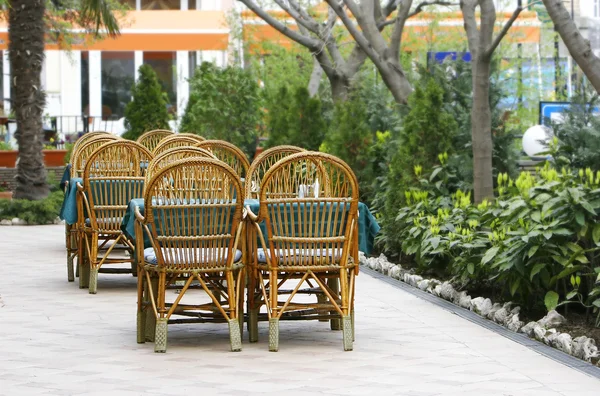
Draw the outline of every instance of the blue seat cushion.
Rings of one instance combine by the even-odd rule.
[[[198,263],[206,263],[210,257],[219,257],[222,253],[226,260],[228,256],[228,250],[223,248],[214,249],[202,248],[197,248],[195,249],[187,249],[186,253],[188,257],[196,257]],[[167,261],[169,257],[176,257],[175,263],[169,263],[172,264],[179,264],[178,260],[186,263],[193,262],[186,260],[180,260],[181,254],[177,255],[175,253],[181,253],[181,249],[162,248],[162,252],[163,256]],[[157,265],[157,259],[155,251],[153,247],[144,249],[144,259],[146,263]],[[242,256],[241,250],[235,250],[234,262],[238,262]],[[196,250],[195,252],[191,250]]]

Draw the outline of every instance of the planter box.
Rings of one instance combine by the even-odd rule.
[[[57,167],[64,166],[65,164],[64,160],[68,150],[43,150],[44,159],[44,163],[46,167]],[[13,168],[16,166],[16,162],[18,157],[18,151],[14,150],[9,151],[0,151],[0,167]]]
[[[12,191],[0,191],[0,199],[12,199]]]

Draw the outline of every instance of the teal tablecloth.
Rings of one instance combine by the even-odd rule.
[[[113,181],[94,181],[91,186],[94,196],[99,196],[95,194],[109,194],[109,201],[112,193],[118,191],[119,195],[126,194],[124,202],[137,198],[143,189],[143,181],[139,180],[134,182],[130,181],[117,180]],[[77,204],[77,184],[83,184],[83,178],[71,178],[68,184],[68,188],[65,192],[65,194],[59,215],[60,218],[70,225],[74,224],[78,221]],[[109,188],[104,191],[104,186],[110,185],[106,183],[136,183],[136,185],[131,184],[129,188],[124,190],[121,188]]]
[[[372,251],[375,237],[379,231],[380,228],[375,218],[364,203],[359,203],[359,227],[358,231],[359,237],[359,250],[367,254]],[[121,224],[121,229],[127,237],[134,241],[135,237],[135,209],[137,206],[143,215],[144,210],[144,199],[132,199]],[[260,204],[258,200],[254,199],[248,199],[244,201],[245,208],[247,205],[254,213],[258,214]],[[144,235],[144,247],[150,247],[151,245],[147,235]],[[264,235],[266,236],[264,221],[261,227]]]

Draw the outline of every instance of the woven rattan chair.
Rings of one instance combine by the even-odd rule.
[[[165,138],[161,140],[155,148],[154,147],[153,154],[156,156],[172,148],[178,147],[189,146],[193,146],[197,145],[200,141],[199,139],[189,136],[189,134],[175,134]],[[193,136],[200,137],[195,135]]]
[[[249,212],[249,217],[255,221],[255,229],[259,237],[261,248],[254,250],[251,262],[258,286],[252,297],[254,311],[262,304],[266,305],[269,322],[269,349],[277,352],[279,341],[279,320],[287,317],[319,320],[335,318],[342,320],[344,350],[353,350],[353,304],[355,271],[358,257],[352,257],[356,251],[353,246],[357,241],[358,193],[357,180],[349,166],[341,160],[328,154],[313,152],[301,152],[283,158],[271,167],[264,176],[260,189],[260,209],[258,217]],[[303,293],[323,293],[327,297],[316,302],[294,301]],[[256,329],[257,310],[250,315],[250,330]],[[339,291],[329,286],[327,280],[339,280]],[[297,282],[293,290],[284,290],[284,283]],[[264,220],[266,224],[266,236],[262,233],[258,223]],[[281,295],[288,295],[284,300],[278,301]],[[316,183],[317,178],[324,181],[320,184]],[[304,188],[305,194],[297,194]],[[297,197],[290,197],[295,192]]]
[[[136,211],[136,249],[140,265],[138,269],[138,343],[146,342],[146,320],[156,320],[154,340],[156,352],[165,352],[167,347],[167,328],[169,323],[185,323],[186,319],[172,319],[173,315],[187,317],[188,322],[225,322],[229,324],[231,351],[241,351],[241,327],[243,295],[242,286],[244,279],[244,253],[242,233],[243,225],[242,219],[243,201],[234,199],[242,193],[241,181],[233,169],[216,159],[195,157],[181,160],[168,165],[153,176],[144,194],[145,216]],[[184,305],[181,301],[194,280],[198,282],[210,299],[191,305]],[[184,285],[174,302],[166,303],[166,287],[184,279]],[[144,250],[143,234],[150,237],[152,246]]]
[[[84,207],[88,217],[83,223],[83,235],[86,242],[80,244],[80,256],[85,248],[89,262],[89,293],[94,295],[97,291],[97,283],[98,273],[101,267],[108,264],[130,263],[131,270],[107,269],[110,273],[134,272],[137,268],[133,264],[132,258],[110,257],[111,253],[118,244],[129,246],[131,254],[134,246],[121,231],[120,227],[130,199],[142,198],[147,164],[152,158],[152,154],[143,146],[133,141],[118,140],[101,146],[91,154],[85,166],[83,186],[78,186],[80,197],[82,217]],[[106,241],[111,240],[111,244],[103,254],[99,255],[99,244],[102,240]],[[85,268],[81,267],[79,273],[82,278],[87,270],[87,262]]]
[[[159,171],[168,165],[184,158],[199,157],[204,157],[216,159],[216,158],[212,153],[207,150],[192,146],[183,146],[179,147],[175,147],[167,150],[159,154],[149,163],[146,178],[148,182],[155,173]]]
[[[305,150],[299,147],[287,145],[283,145],[270,148],[264,151],[258,156],[254,160],[250,165],[246,178],[245,189],[245,198],[258,199],[258,194],[261,181],[265,173],[279,160],[289,155],[305,151]]]
[[[218,159],[224,162],[233,168],[241,178],[246,178],[246,177],[250,164],[245,154],[236,146],[228,142],[221,140],[206,140],[196,145],[196,146],[202,148],[207,149],[213,153]]]
[[[74,145],[70,161],[71,165],[71,177],[83,177],[83,167],[87,159],[93,151],[103,144],[114,141],[119,140],[119,138],[106,132],[91,132],[82,136]],[[78,255],[79,251],[79,245],[81,238],[81,222],[72,225],[66,224],[65,228],[67,259],[67,267],[68,281],[73,282],[75,277],[74,264],[75,259],[81,259]],[[66,182],[65,189],[69,189],[69,182]]]
[[[143,133],[136,141],[145,147],[152,152],[161,140],[174,134],[174,132],[167,130],[160,129],[158,130],[154,130]]]

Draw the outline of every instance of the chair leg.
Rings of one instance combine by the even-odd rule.
[[[84,256],[80,255],[78,259],[79,279],[79,288],[81,289],[89,287],[90,265],[88,258],[84,254]]]
[[[334,293],[334,298],[338,296],[339,292],[339,279],[337,278],[329,278],[327,282],[327,283],[330,288]],[[342,326],[341,321],[340,319],[331,319],[330,322],[330,326],[331,330],[342,330]],[[337,314],[337,311],[333,310],[330,314]]]
[[[68,278],[68,282],[74,282],[74,265],[73,260],[74,262],[74,257],[68,250],[67,255],[67,266]]]
[[[352,340],[355,341],[355,311],[353,308],[351,311],[352,333]]]
[[[91,268],[89,274],[89,294],[96,294],[97,292],[98,271],[98,269],[96,268]]]
[[[269,319],[269,351],[273,352],[277,352],[278,351],[279,343],[279,318],[273,318]]]
[[[327,298],[325,294],[323,293],[318,293],[317,296],[317,303],[320,304],[326,304],[327,302]],[[319,319],[319,322],[328,322],[328,320],[326,319]],[[327,311],[322,311],[319,313],[326,314],[327,314]]]
[[[259,308],[249,309],[248,316],[248,323],[249,341],[250,343],[258,342],[258,322]]]
[[[242,350],[242,346],[241,333],[240,323],[238,319],[229,319],[228,322],[229,326],[230,338],[230,346],[232,352],[238,352]]]
[[[342,317],[343,344],[344,350],[349,351],[353,350],[353,341],[352,320],[351,315],[347,315]]]
[[[167,346],[168,318],[160,318],[156,320],[155,342],[155,346],[154,351],[158,353],[162,353],[166,352]]]
[[[156,321],[156,316],[152,308],[150,307],[145,310],[146,314],[146,332],[145,330],[146,337],[146,341],[153,342],[155,341]],[[156,297],[158,293],[158,278],[152,275],[150,283],[147,287],[152,288],[153,294]],[[150,302],[150,293],[146,289],[146,301]]]
[[[143,308],[142,310],[138,310],[137,315],[137,343],[145,343],[146,341],[146,312]]]

